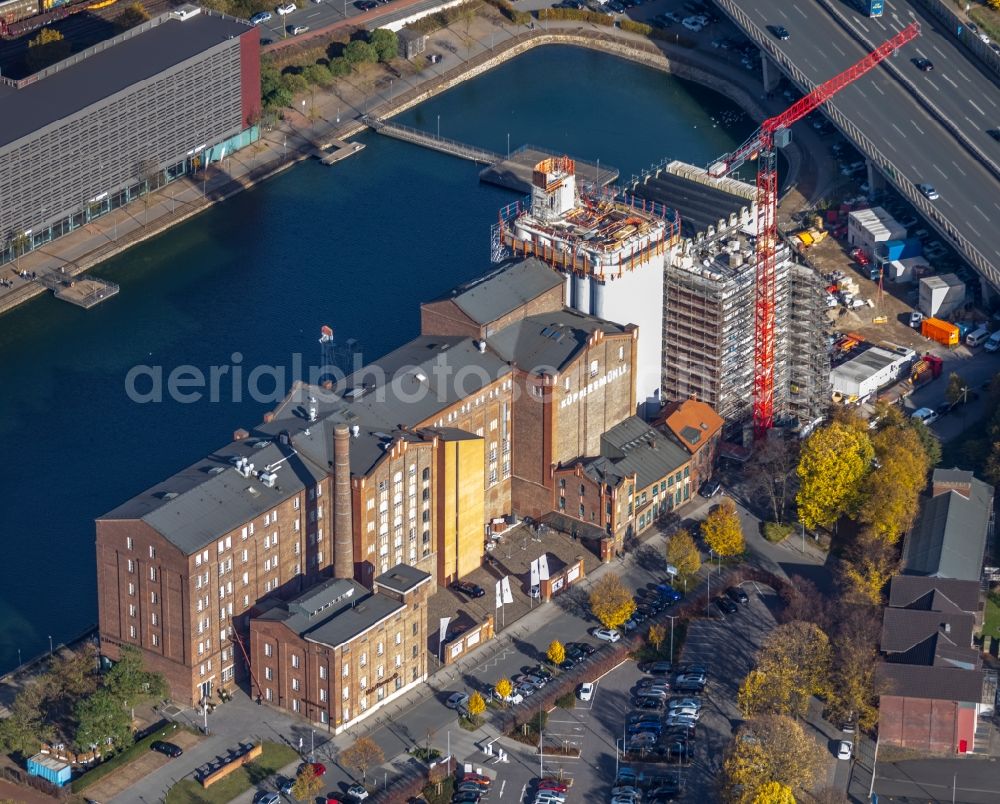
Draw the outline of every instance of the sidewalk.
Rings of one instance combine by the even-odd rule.
[[[533,30],[476,17],[467,38],[453,28],[431,34],[435,48],[446,54],[442,61],[419,72],[411,63],[398,59],[389,69],[368,67],[344,79],[329,91],[312,91],[296,100],[278,127],[263,134],[259,142],[194,175],[175,182],[102,217],[1,267],[0,278],[11,279],[11,287],[0,287],[0,314],[46,291],[45,285],[77,275],[117,254],[274,175],[336,140],[344,140],[366,129],[355,118],[366,112],[388,118],[539,44],[558,42],[597,49],[646,64],[702,83],[736,101],[757,120],[782,110],[785,99],[764,99],[760,78],[743,70],[721,51],[719,56],[668,42],[649,40],[635,34],[572,21],[550,22]],[[790,181],[801,171],[804,185],[790,197],[797,204],[821,197],[829,188],[829,160],[800,159],[797,150],[789,149]],[[801,137],[803,152],[814,156],[823,147],[807,129]],[[37,281],[27,281],[16,275],[21,271],[36,275]]]

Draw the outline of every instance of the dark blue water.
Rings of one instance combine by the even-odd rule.
[[[295,352],[308,364],[319,364],[318,328],[329,323],[341,339],[356,337],[374,358],[417,334],[418,304],[488,269],[490,225],[512,194],[477,183],[477,166],[403,143],[367,134],[367,149],[331,168],[309,161],[100,267],[97,273],[121,283],[121,295],[88,312],[46,296],[0,319],[0,439],[4,456],[0,481],[0,526],[6,558],[0,565],[0,669],[48,649],[48,637],[70,639],[97,621],[93,519],[229,440],[235,428],[254,425],[271,405],[248,400],[245,382],[240,402],[225,381],[221,401],[133,403],[125,393],[125,377],[135,365],[201,368],[239,362],[246,374],[257,365],[285,367],[278,394],[293,380],[290,369]],[[618,167],[626,177],[669,155],[703,165],[748,135],[753,125],[721,97],[655,71],[589,51],[553,47],[535,50],[400,117],[401,121],[434,131],[440,114],[441,134],[496,150],[531,142]],[[274,389],[274,381],[262,380],[262,390]]]

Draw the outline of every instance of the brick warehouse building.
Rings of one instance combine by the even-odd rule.
[[[314,723],[328,724],[336,734],[427,679],[427,600],[431,576],[406,565],[398,565],[375,579],[373,593],[353,580],[334,579],[323,582],[291,601],[268,600],[250,622],[250,651],[252,667],[251,695],[271,705],[302,715]]]
[[[196,702],[250,676],[245,653],[251,618],[266,598],[291,600],[328,578],[353,579],[369,589],[392,567],[405,563],[432,576],[432,588],[466,575],[481,565],[488,521],[520,509],[513,490],[515,443],[529,456],[554,443],[573,455],[630,414],[636,402],[632,377],[635,330],[561,308],[555,312],[526,317],[497,332],[493,340],[423,335],[353,374],[337,391],[301,384],[254,429],[237,431],[232,442],[97,520],[98,589],[102,651],[113,660],[124,643],[143,648],[149,668],[165,673],[175,700]],[[520,366],[544,365],[556,387],[527,407],[516,407],[517,391],[531,372]],[[543,481],[552,486],[548,468]]]
[[[251,143],[259,134],[255,124],[260,114],[259,32],[248,24],[188,5],[153,19],[21,80],[0,76],[0,170],[0,264],[79,227],[148,191]]]

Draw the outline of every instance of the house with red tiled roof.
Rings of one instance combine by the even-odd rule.
[[[670,403],[664,409],[661,415],[663,425],[692,457],[691,468],[697,485],[711,478],[714,464],[717,457],[721,435],[725,420],[715,412],[711,405],[693,398],[678,402]]]

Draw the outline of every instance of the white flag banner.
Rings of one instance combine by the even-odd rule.
[[[501,584],[501,581],[497,580],[495,589],[496,591],[496,600],[495,607],[498,609],[504,605],[503,600]]]
[[[439,644],[443,644],[445,641],[447,633],[447,629],[450,622],[451,617],[440,617],[439,634]]]
[[[538,558],[540,577],[541,580],[548,580],[550,577],[547,559],[547,554],[543,554]]]
[[[533,587],[538,586],[540,582],[539,567],[539,562],[537,558],[536,560],[532,561],[530,567],[530,585]]]
[[[514,602],[509,576],[504,576],[502,580],[502,596],[504,604],[511,604]]]

